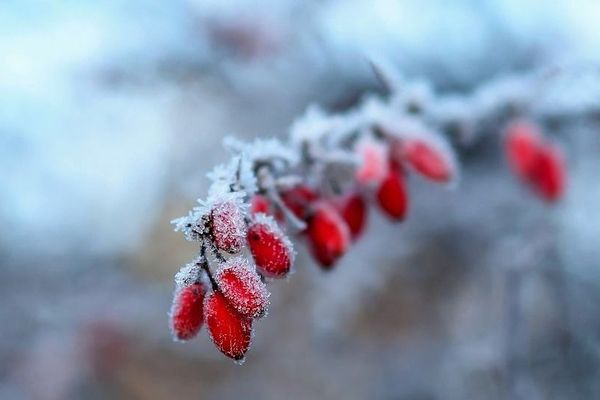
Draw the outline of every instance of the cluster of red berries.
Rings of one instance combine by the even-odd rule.
[[[199,226],[190,226],[197,234],[202,242],[201,256],[195,262],[183,268],[176,278],[177,286],[170,315],[171,329],[176,339],[184,341],[195,337],[205,322],[212,341],[221,352],[232,359],[242,361],[249,348],[253,330],[253,321],[266,315],[269,303],[269,295],[265,283],[267,278],[282,278],[290,271],[294,257],[294,252],[290,243],[273,218],[261,213],[246,216],[240,203],[234,199],[215,203],[201,220]],[[217,266],[215,273],[211,270],[206,252],[209,248]],[[249,250],[255,263],[251,265],[249,259],[239,254],[246,246]]]
[[[443,183],[449,182],[455,174],[454,165],[449,154],[432,142],[422,139],[397,139],[391,142],[369,138],[359,142],[355,147],[359,162],[354,174],[354,178],[341,193],[334,195],[326,195],[315,186],[301,185],[281,193],[281,197],[286,207],[298,218],[305,222],[307,228],[299,233],[305,239],[311,254],[323,269],[328,270],[347,252],[351,243],[359,238],[367,224],[369,199],[377,202],[382,212],[395,222],[405,219],[409,205],[409,199],[406,178],[407,171],[411,170],[433,181]],[[272,210],[268,199],[261,196],[255,196],[252,202],[252,209],[267,212],[275,212],[275,217],[280,218],[276,210]]]
[[[266,286],[271,280],[286,277],[292,269],[294,250],[284,231],[295,224],[297,236],[304,241],[315,260],[325,270],[330,270],[362,234],[367,223],[369,203],[377,203],[380,210],[392,221],[404,221],[410,205],[407,175],[413,173],[438,184],[449,184],[457,179],[458,172],[452,151],[444,141],[432,135],[368,135],[358,138],[348,149],[355,156],[351,174],[333,184],[325,178],[309,184],[310,177],[282,187],[254,181],[265,161],[251,163],[251,184],[241,182],[241,157],[234,181],[220,187],[226,193],[212,198],[196,212],[175,222],[188,238],[201,242],[200,256],[195,262],[183,268],[176,277],[177,285],[170,317],[172,331],[177,340],[188,340],[195,336],[204,323],[213,342],[222,353],[235,360],[242,360],[250,346],[254,321],[265,315],[269,304],[269,294]],[[505,133],[505,148],[511,168],[546,200],[555,201],[563,194],[566,174],[563,160],[555,144],[543,136],[535,124],[520,120],[509,123]],[[255,190],[246,190],[255,183]],[[269,173],[275,172],[270,164]]]

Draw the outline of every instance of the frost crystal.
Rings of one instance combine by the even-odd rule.
[[[204,305],[204,309],[209,336],[219,350],[227,356],[242,364],[244,357],[250,346],[253,334],[252,323],[252,319],[244,316],[237,312],[229,303],[223,294],[218,291],[213,291],[205,298]]]
[[[226,262],[216,271],[215,278],[221,291],[233,307],[241,314],[253,318],[257,318],[265,315],[269,303],[268,299],[269,295],[265,285],[246,259],[242,257],[233,257]]]
[[[225,193],[213,199],[213,206],[210,213],[210,221],[211,231],[215,244],[218,249],[233,253],[239,252],[245,244],[246,229],[245,216],[245,210],[246,206],[242,204],[239,193]]]
[[[203,235],[207,233],[206,228],[202,217],[208,214],[208,211],[199,200],[201,206],[196,207],[189,212],[187,216],[182,217],[172,220],[171,223],[175,226],[174,231],[179,231],[184,233],[186,240],[191,241],[199,241]]]
[[[344,118],[340,116],[326,114],[322,109],[316,106],[312,106],[307,109],[304,115],[297,119],[290,128],[290,136],[293,142],[297,144],[306,141],[312,141],[319,140],[325,136],[337,130],[344,122]]]
[[[283,243],[286,248],[289,252],[291,256],[291,260],[293,264],[296,253],[293,245],[286,234],[282,230],[277,222],[273,216],[262,213],[257,213],[254,217],[254,224],[263,224],[267,226]]]
[[[256,139],[248,144],[234,138],[229,137],[224,140],[225,147],[244,155],[249,162],[250,168],[254,163],[260,163],[271,162],[275,160],[281,160],[291,165],[297,165],[299,158],[296,151],[283,143],[279,140],[274,138],[268,139]],[[254,175],[251,167],[248,171],[253,178]]]
[[[175,280],[176,288],[179,289],[192,284],[200,280],[201,276],[200,260],[192,263],[189,263],[182,267],[176,274],[174,280]]]
[[[281,278],[285,276],[289,273],[294,261],[295,255],[292,243],[279,227],[274,218],[262,213],[258,213],[254,216],[254,220],[249,228],[248,235],[248,243],[257,268],[263,275],[273,278]]]
[[[374,96],[368,96],[361,104],[359,113],[359,117],[365,121],[365,124],[372,124],[392,117],[388,117],[390,114],[389,105],[384,102],[381,98]]]
[[[227,164],[223,164],[216,167],[207,175],[213,182],[209,191],[209,196],[216,195],[220,193],[233,191],[246,193],[248,195],[254,194],[257,190],[257,184],[253,169],[253,163],[244,152],[240,155],[236,156]]]
[[[202,325],[204,320],[203,303],[206,290],[205,286],[201,283],[192,283],[185,286],[176,288],[172,305],[169,315],[170,317],[170,326],[173,337],[176,341],[186,341],[196,336]]]

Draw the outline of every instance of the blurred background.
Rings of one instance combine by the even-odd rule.
[[[0,4],[0,399],[231,399],[243,396],[254,399],[600,399],[600,140],[597,117],[561,119],[552,132],[565,150],[570,171],[567,198],[552,208],[537,200],[509,174],[496,135],[489,135],[462,153],[462,178],[458,190],[448,191],[415,179],[410,182],[413,205],[409,219],[401,225],[389,224],[373,209],[366,235],[329,275],[319,271],[300,245],[295,274],[289,280],[273,283],[270,315],[256,324],[255,341],[244,366],[235,365],[216,350],[204,332],[190,344],[173,343],[167,325],[175,272],[195,255],[196,247],[171,230],[170,220],[186,213],[207,190],[206,171],[229,158],[220,142],[226,134],[244,138],[284,136],[290,123],[313,102],[331,111],[349,109],[366,93],[382,90],[365,60],[368,54],[384,55],[407,78],[427,79],[437,91],[466,93],[494,78],[564,63],[595,66],[600,59],[600,3],[594,0],[404,0],[152,1],[147,0],[63,1],[3,0]],[[600,99],[597,85],[581,95]]]

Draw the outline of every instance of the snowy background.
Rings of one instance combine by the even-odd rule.
[[[284,135],[293,119],[313,102],[333,111],[349,108],[367,92],[381,90],[366,61],[372,54],[389,60],[408,78],[428,79],[439,92],[467,92],[495,77],[559,65],[576,65],[588,70],[600,66],[600,3],[593,0],[454,0],[333,0],[227,1],[173,0],[39,1],[7,0],[0,3],[0,330],[0,399],[162,399],[166,398],[357,399],[600,399],[600,180],[600,139],[597,118],[562,120],[553,133],[565,148],[570,169],[568,196],[556,208],[543,205],[517,184],[506,168],[497,138],[491,135],[462,154],[463,170],[459,190],[447,191],[415,179],[410,183],[414,206],[406,223],[391,226],[373,211],[367,234],[331,274],[322,274],[301,249],[292,279],[272,285],[272,307],[269,317],[257,324],[254,344],[243,368],[222,357],[204,335],[187,345],[172,343],[167,325],[174,272],[194,255],[195,247],[173,232],[169,220],[185,213],[206,190],[205,172],[228,158],[220,139],[231,134],[244,138]],[[598,96],[592,87],[583,95]]]

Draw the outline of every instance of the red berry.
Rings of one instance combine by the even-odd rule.
[[[357,192],[352,192],[343,196],[336,201],[337,208],[347,225],[353,239],[357,239],[361,234],[366,224],[368,211],[367,204],[363,196]]]
[[[249,348],[252,334],[252,319],[244,316],[236,311],[230,304],[222,293],[218,291],[213,291],[206,297],[204,305],[206,317],[206,322],[209,334],[216,347],[225,355],[235,360],[242,360]]]
[[[210,221],[211,231],[216,247],[221,250],[231,253],[236,253],[243,247],[246,234],[246,228],[243,214],[238,204],[232,201],[227,201],[215,204],[210,213]]]
[[[385,180],[380,185],[377,191],[377,196],[378,202],[382,210],[390,217],[395,220],[402,220],[405,218],[409,205],[409,201],[405,179],[403,173],[395,168],[391,168]]]
[[[206,290],[202,283],[195,283],[188,286],[185,286],[176,290],[170,314],[170,322],[171,330],[175,338],[182,341],[190,339],[197,335],[202,325],[204,316],[203,303]]]
[[[556,201],[563,195],[566,181],[566,169],[562,155],[556,146],[552,144],[542,136],[537,126],[527,121],[512,122],[506,129],[505,138],[505,149],[510,166],[517,175],[535,189],[539,196],[550,202]]]
[[[291,210],[298,218],[303,219],[306,217],[307,210],[311,204],[319,198],[318,194],[312,187],[305,185],[299,185],[282,193],[281,196],[283,201],[287,208]]]
[[[355,148],[361,162],[355,172],[355,179],[362,184],[377,183],[384,179],[387,174],[388,168],[388,149],[381,143],[372,139],[367,138],[359,142]]]
[[[257,194],[252,197],[250,209],[252,215],[259,213],[269,214],[270,208],[270,202],[264,195]]]
[[[542,145],[543,139],[538,129],[534,124],[524,121],[517,121],[508,125],[505,131],[505,150],[510,167],[516,174],[522,178],[527,179],[531,173],[537,160],[539,150]]]
[[[278,207],[274,210],[271,202],[268,198],[262,195],[256,195],[252,198],[250,210],[253,216],[259,213],[261,213],[269,215],[273,215],[277,221],[282,223],[285,219],[284,215]]]
[[[416,172],[429,179],[436,182],[446,182],[450,180],[453,175],[453,167],[451,161],[443,151],[432,143],[419,139],[408,139],[401,142],[403,157]]]
[[[330,269],[335,263],[346,251],[348,247],[350,234],[347,225],[337,211],[331,206],[323,201],[315,204],[308,219],[308,226],[307,230],[309,243],[312,254],[324,269]]]
[[[565,186],[566,176],[564,161],[562,155],[556,146],[550,144],[546,144],[538,151],[538,155],[529,175],[531,183],[542,198],[550,202],[556,201],[563,195]]]
[[[246,259],[239,257],[235,257],[224,263],[218,270],[215,275],[215,279],[222,293],[235,310],[246,317],[257,318],[263,316],[266,312],[268,305],[268,299],[269,295],[265,285],[261,280],[259,276],[249,265]]]
[[[257,268],[263,275],[274,278],[279,278],[285,276],[290,270],[293,260],[294,254],[291,242],[287,238],[272,218],[263,214],[256,214],[247,232],[247,238],[248,244]]]

